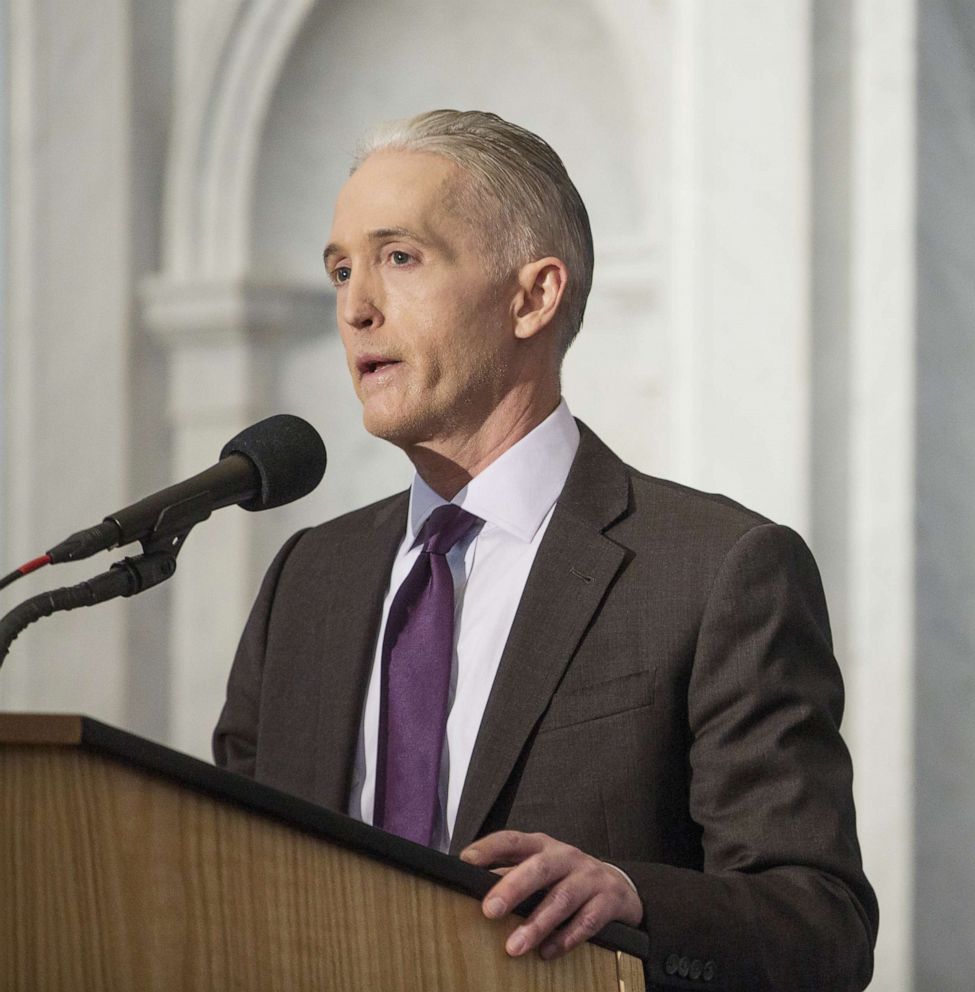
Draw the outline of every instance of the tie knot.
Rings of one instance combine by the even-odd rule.
[[[423,527],[424,551],[431,554],[446,555],[458,541],[466,535],[476,523],[480,522],[480,518],[453,504],[447,504],[434,510]]]

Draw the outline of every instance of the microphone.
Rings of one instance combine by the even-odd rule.
[[[106,517],[97,525],[77,532],[47,552],[51,564],[79,560],[98,552],[137,541],[174,539],[174,546],[193,525],[208,518],[212,511],[235,503],[250,511],[260,511],[289,503],[310,493],[322,479],[326,465],[326,451],[319,433],[303,419],[293,415],[279,414],[260,421],[235,436],[223,448],[216,464],[189,479],[166,488]]]

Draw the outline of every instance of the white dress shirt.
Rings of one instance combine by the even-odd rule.
[[[444,851],[448,848],[477,734],[505,645],[537,551],[567,477],[579,443],[579,430],[564,400],[549,417],[474,478],[451,501],[484,520],[446,555],[454,579],[455,599],[454,649],[445,740],[440,772],[439,809],[432,845]],[[445,503],[419,476],[413,478],[406,532],[393,562],[361,724],[348,814],[371,824],[373,819],[380,697],[382,645],[391,601],[422,550],[417,537],[432,511]]]

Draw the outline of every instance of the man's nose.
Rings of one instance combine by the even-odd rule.
[[[361,269],[357,272],[353,272],[343,288],[339,303],[340,317],[344,323],[356,329],[360,330],[378,327],[382,324],[383,319],[378,290],[375,279],[367,272],[362,274]]]

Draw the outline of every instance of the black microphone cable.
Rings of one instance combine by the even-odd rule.
[[[126,558],[112,565],[108,571],[73,586],[63,587],[36,595],[20,604],[0,619],[0,665],[1,667],[13,641],[29,625],[52,614],[95,605],[115,598],[135,595],[170,578],[176,570],[176,556],[168,551],[155,550],[133,558]]]
[[[12,572],[0,579],[0,591],[24,576],[45,566],[52,562],[50,555],[46,554],[28,561]]]

